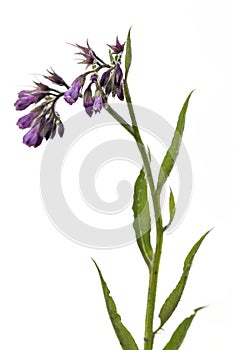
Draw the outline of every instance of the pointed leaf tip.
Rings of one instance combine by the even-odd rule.
[[[133,27],[130,27],[128,32],[126,44],[126,48],[125,61],[125,80],[127,81],[128,74],[131,64],[132,60],[132,56],[131,41],[131,28]]]
[[[160,169],[158,178],[157,187],[157,188],[160,193],[163,187],[163,186],[166,182],[174,166],[176,160],[179,153],[181,143],[184,129],[185,125],[186,114],[188,107],[189,101],[194,91],[194,89],[188,96],[180,112],[176,127],[172,141],[170,146],[162,162]]]
[[[170,219],[170,223],[171,223],[174,217],[176,209],[175,205],[175,201],[173,192],[171,188],[170,189],[169,204]]]
[[[160,328],[164,325],[171,316],[175,310],[181,298],[186,285],[189,274],[192,264],[194,258],[197,252],[203,241],[210,231],[209,229],[199,240],[197,241],[188,254],[184,262],[183,271],[183,272],[179,281],[175,288],[171,293],[167,299],[165,301],[160,311],[159,316],[159,317],[161,321]]]
[[[178,350],[182,344],[189,329],[193,320],[196,315],[196,313],[206,307],[200,307],[196,309],[195,309],[193,314],[189,317],[185,318],[182,322],[177,328],[173,334],[170,340],[167,344],[163,349],[164,350]]]
[[[107,309],[112,325],[123,350],[139,350],[137,345],[134,339],[131,334],[121,321],[121,318],[117,311],[116,305],[111,295],[110,296],[110,291],[103,277],[100,269],[94,259],[92,259],[97,269],[100,279],[104,296]]]
[[[170,218],[168,224],[164,227],[164,231],[168,229],[168,228],[171,224],[173,220],[175,215],[176,209],[175,201],[172,189],[170,187],[169,203],[169,210]]]

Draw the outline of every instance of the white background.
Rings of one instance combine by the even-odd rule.
[[[182,346],[183,350],[206,349],[230,349],[232,341],[233,313],[232,294],[233,290],[232,271],[232,174],[233,62],[232,37],[233,29],[231,1],[203,1],[179,0],[131,2],[87,1],[43,1],[37,2],[22,0],[18,2],[9,1],[2,5],[0,22],[1,26],[1,182],[0,303],[0,348],[4,350],[22,349],[27,350],[120,349],[106,312],[99,280],[90,257],[95,258],[99,264],[124,321],[142,348],[147,279],[147,272],[135,244],[119,249],[104,251],[84,248],[70,241],[60,234],[52,224],[46,214],[41,201],[39,183],[40,163],[44,149],[44,144],[37,149],[29,149],[21,143],[23,132],[14,125],[21,114],[13,109],[18,91],[30,85],[35,73],[43,73],[51,66],[71,82],[82,70],[74,60],[74,49],[65,42],[84,44],[87,37],[98,52],[104,52],[106,43],[113,43],[117,34],[122,41],[126,38],[128,28],[132,25],[133,62],[129,83],[134,101],[138,104],[156,111],[174,125],[180,108],[186,96],[193,88],[197,89],[191,101],[184,140],[192,161],[194,184],[192,200],[188,213],[176,233],[166,237],[161,272],[161,287],[158,297],[158,308],[175,284],[181,272],[184,258],[193,243],[209,228],[216,227],[199,251],[193,266],[187,288],[173,319],[157,338],[157,349],[161,349],[178,323],[198,306],[210,305],[198,314]],[[82,107],[78,105],[64,107],[65,119],[71,116]]]

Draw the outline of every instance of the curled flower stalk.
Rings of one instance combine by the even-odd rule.
[[[64,126],[56,107],[57,102],[61,97],[64,102],[70,105],[81,102],[88,117],[94,117],[104,109],[124,128],[135,141],[142,160],[142,167],[134,185],[133,212],[134,219],[133,224],[137,244],[143,259],[147,266],[149,274],[145,316],[145,324],[144,333],[141,337],[144,350],[151,350],[157,348],[156,339],[159,330],[165,327],[167,322],[175,311],[183,294],[189,275],[193,260],[197,252],[209,231],[205,233],[191,249],[185,260],[181,276],[174,288],[165,300],[160,309],[159,315],[160,323],[154,326],[154,314],[157,301],[158,280],[160,269],[160,263],[163,246],[164,234],[173,221],[176,211],[175,196],[170,188],[169,209],[170,218],[168,223],[164,224],[163,215],[161,208],[161,192],[167,182],[178,157],[185,125],[186,116],[192,92],[187,97],[181,109],[178,119],[173,138],[159,169],[157,181],[155,181],[152,169],[150,153],[141,136],[128,85],[128,77],[132,61],[131,35],[129,30],[126,42],[121,43],[116,36],[116,44],[108,45],[109,51],[109,62],[107,63],[94,51],[87,40],[86,46],[76,44],[72,45],[80,50],[76,54],[80,56],[79,64],[85,64],[84,68],[80,75],[76,76],[70,85],[51,68],[43,77],[57,87],[55,88],[37,81],[33,90],[21,90],[14,105],[17,111],[23,111],[31,107],[29,111],[18,119],[17,126],[21,129],[29,129],[23,137],[23,143],[30,147],[37,147],[42,144],[42,141],[52,139],[57,132],[61,138],[64,133]],[[123,350],[138,350],[139,348],[132,335],[122,322],[114,301],[100,269],[94,260],[99,275],[110,320]],[[195,316],[203,307],[196,308],[193,314],[182,321],[174,331],[163,350],[176,350],[180,348],[186,336],[188,330]],[[131,122],[128,122],[112,108],[111,103],[112,98],[126,102]],[[155,217],[155,231],[151,225],[151,216]],[[153,234],[156,238],[154,248],[151,243]],[[149,203],[149,194],[152,201],[151,209]]]
[[[17,125],[22,129],[31,128],[22,140],[29,147],[33,146],[37,147],[42,143],[43,139],[47,140],[55,136],[57,129],[60,136],[64,134],[64,127],[58,113],[56,112],[55,107],[58,100],[63,97],[66,102],[71,105],[83,98],[83,105],[88,116],[91,117],[93,114],[100,113],[102,108],[107,105],[109,96],[117,97],[121,100],[125,99],[122,85],[123,73],[120,64],[120,58],[124,49],[124,44],[121,45],[117,37],[116,45],[112,45],[111,62],[108,64],[98,57],[87,41],[86,47],[77,44],[73,45],[82,51],[75,53],[83,58],[78,64],[86,64],[85,71],[76,78],[75,78],[70,87],[61,76],[56,73],[53,69],[47,70],[48,74],[42,76],[58,87],[58,90],[39,82],[35,83],[36,87],[31,90],[23,90],[19,92],[18,99],[14,105],[17,111],[21,111],[26,109],[30,106],[35,105],[35,107],[26,115],[19,118]],[[44,101],[41,105],[37,105],[40,101]],[[35,127],[38,123],[41,127]],[[32,141],[38,139],[37,143]],[[59,91],[62,87],[64,91]],[[63,132],[59,132],[62,128]]]

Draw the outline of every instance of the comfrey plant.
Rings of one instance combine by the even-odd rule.
[[[128,76],[132,60],[131,41],[129,30],[126,42],[121,44],[117,36],[115,45],[109,45],[109,63],[105,63],[95,52],[87,42],[86,46],[74,45],[80,51],[76,54],[83,56],[79,63],[86,65],[85,71],[74,80],[70,87],[61,76],[52,69],[43,77],[58,87],[54,88],[40,82],[35,83],[35,88],[31,90],[23,90],[18,95],[18,99],[15,103],[16,110],[24,110],[33,105],[31,111],[18,120],[17,125],[22,129],[30,128],[23,138],[24,145],[38,147],[44,140],[53,139],[57,131],[61,138],[64,132],[64,127],[56,108],[57,101],[62,98],[71,105],[80,100],[89,118],[105,109],[131,136],[135,140],[143,162],[143,166],[136,180],[134,188],[133,208],[134,220],[133,225],[139,250],[148,268],[149,276],[148,294],[146,308],[144,339],[144,350],[150,350],[156,347],[156,336],[160,330],[164,328],[176,309],[183,294],[194,257],[209,231],[204,234],[192,248],[185,259],[181,276],[177,284],[165,300],[159,312],[160,323],[154,326],[154,318],[158,281],[164,234],[173,221],[176,211],[175,199],[171,188],[169,198],[169,208],[170,218],[168,223],[164,224],[161,209],[161,193],[175,164],[181,144],[187,110],[192,91],[188,96],[180,112],[173,138],[162,162],[156,182],[152,174],[150,151],[143,142],[138,125],[128,86]],[[99,267],[94,260],[100,279],[107,309],[111,322],[123,350],[135,350],[139,348],[129,330],[124,326],[118,313],[113,299]],[[179,349],[195,316],[203,307],[197,307],[191,316],[184,319],[178,326],[163,350],[174,350]],[[111,97],[126,101],[131,122],[129,123],[108,104]],[[151,239],[152,232],[151,215],[155,217],[155,247],[152,246]],[[150,194],[153,204],[150,204],[148,200]],[[122,60],[124,54],[124,68],[122,68]]]

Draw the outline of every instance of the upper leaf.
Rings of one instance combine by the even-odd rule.
[[[175,215],[176,209],[174,197],[171,187],[170,189],[169,204],[169,208],[170,218],[168,224],[164,227],[164,231],[170,226],[172,222]]]
[[[124,325],[122,324],[120,315],[117,312],[116,306],[114,301],[112,297],[110,296],[110,292],[106,283],[103,278],[102,274],[96,262],[93,260],[98,271],[101,282],[105,300],[108,313],[112,324],[118,339],[120,343],[123,350],[138,350],[138,347],[134,339],[130,333]]]
[[[130,35],[131,31],[131,27],[128,32],[126,46],[125,64],[125,80],[127,80],[127,78],[131,63],[132,59],[131,41],[131,37]]]
[[[164,158],[160,168],[158,179],[157,188],[159,192],[163,189],[162,188],[171,172],[172,169],[174,165],[179,152],[180,147],[182,139],[185,123],[186,114],[190,98],[193,92],[193,90],[188,96],[180,112],[175,132],[170,146]]]
[[[170,220],[171,223],[173,219],[175,214],[176,209],[175,204],[174,196],[172,190],[173,189],[170,189],[169,204]]]
[[[151,264],[153,253],[150,240],[151,222],[148,200],[147,189],[147,183],[144,170],[142,169],[135,183],[134,190],[134,199],[132,208],[134,213],[134,221],[133,226],[135,230],[138,245],[142,255],[149,268]]]
[[[199,240],[192,248],[186,258],[184,264],[183,268],[183,272],[179,281],[177,285],[173,291],[171,293],[164,303],[160,311],[159,315],[161,322],[160,329],[170,317],[173,313],[177,306],[180,300],[184,290],[189,274],[195,254],[196,254],[201,244],[207,235],[210,231],[209,231],[203,235]]]
[[[195,310],[194,309],[194,314],[184,320],[177,328],[173,334],[170,340],[167,344],[163,349],[164,350],[178,350],[183,342],[183,341],[192,322],[195,316],[198,311],[204,308],[205,307],[201,307]]]

